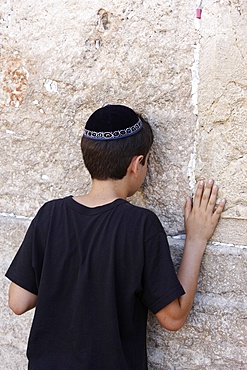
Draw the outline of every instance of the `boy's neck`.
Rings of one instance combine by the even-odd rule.
[[[122,199],[126,199],[128,195],[128,191],[126,189],[125,183],[124,179],[120,180],[100,180],[92,179],[92,185],[91,190],[86,194],[79,196],[74,197],[74,200],[86,206],[91,207],[95,207],[100,206],[111,203],[115,200],[120,198]]]

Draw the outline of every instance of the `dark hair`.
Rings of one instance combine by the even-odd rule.
[[[110,179],[122,179],[126,174],[131,161],[134,156],[143,155],[144,157],[141,165],[145,164],[146,157],[153,143],[153,135],[152,130],[148,122],[147,122],[141,118],[143,123],[143,128],[137,133],[131,136],[125,138],[114,140],[95,140],[83,137],[81,140],[81,148],[85,165],[93,179],[103,180]]]

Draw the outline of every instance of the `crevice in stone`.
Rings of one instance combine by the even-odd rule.
[[[192,82],[191,99],[193,108],[193,112],[195,117],[195,123],[194,136],[193,149],[190,160],[188,165],[187,174],[189,181],[189,188],[193,194],[196,182],[195,169],[196,165],[197,149],[197,132],[199,124],[198,115],[198,97],[199,75],[199,67],[200,45],[200,37],[201,39],[200,30],[200,22],[197,18],[195,21],[195,28],[197,32],[197,38],[194,44],[194,62],[191,69],[192,73]]]

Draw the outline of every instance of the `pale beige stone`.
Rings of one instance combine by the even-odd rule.
[[[194,117],[191,107],[191,66],[193,62],[193,45],[194,33],[191,24],[194,15],[190,5],[184,1],[179,5],[171,3],[162,4],[157,1],[130,1],[126,3],[99,1],[79,3],[71,0],[65,4],[58,1],[33,5],[33,1],[29,0],[20,6],[15,1],[11,7],[8,3],[2,5],[3,53],[4,59],[0,60],[5,78],[16,67],[18,72],[26,70],[26,80],[20,78],[22,82],[18,108],[15,97],[9,98],[18,83],[13,78],[6,82],[9,93],[2,86],[1,105],[2,109],[1,124],[1,156],[4,160],[1,167],[5,181],[2,185],[2,196],[0,206],[5,208],[5,212],[32,217],[44,201],[71,193],[78,193],[88,188],[89,184],[88,176],[82,167],[79,143],[85,121],[94,110],[106,103],[117,103],[129,105],[150,120],[155,132],[156,141],[150,173],[155,180],[151,190],[144,190],[142,203],[156,210],[169,233],[175,233],[183,229],[182,209],[185,197],[189,192],[187,169],[193,145]]]
[[[201,36],[200,43],[201,48],[200,52],[199,75],[200,79],[199,88],[199,111],[198,115],[199,127],[197,138],[197,155],[196,170],[197,178],[206,178],[210,176],[214,177],[221,188],[220,197],[227,197],[227,205],[220,225],[213,239],[229,243],[247,244],[247,189],[246,185],[247,171],[247,72],[246,65],[247,61],[246,24],[246,17],[247,5],[245,1],[223,2],[209,1],[206,5],[200,31]]]

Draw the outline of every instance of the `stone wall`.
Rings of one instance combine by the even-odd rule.
[[[146,184],[130,201],[154,210],[160,218],[168,234],[175,264],[179,264],[183,243],[183,206],[186,195],[193,193],[196,180],[214,177],[221,188],[220,196],[227,197],[228,202],[221,221],[205,254],[195,304],[185,327],[174,334],[161,329],[151,314],[148,329],[149,368],[157,370],[210,369],[247,369],[246,346],[246,258],[247,236],[247,136],[247,81],[246,62],[247,6],[244,0],[219,1],[211,0],[203,2],[202,20],[195,18],[195,1],[128,0],[123,3],[117,0],[107,1],[45,0],[41,2],[11,0],[2,2],[0,9],[1,50],[0,57],[0,128],[1,188],[0,209],[1,271],[0,370],[26,369],[25,351],[32,312],[16,318],[7,308],[8,281],[4,278],[4,274],[20,243],[31,219],[42,204],[49,199],[84,192],[90,187],[90,179],[81,160],[80,139],[85,121],[92,111],[107,103],[118,103],[130,106],[149,120],[154,130],[155,137]]]

